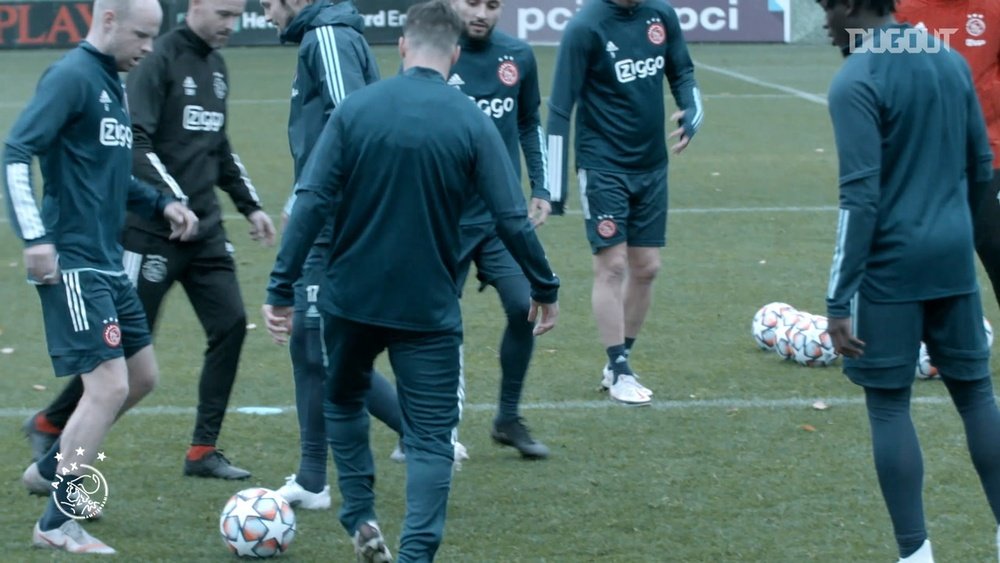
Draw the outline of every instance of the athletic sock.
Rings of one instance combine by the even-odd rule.
[[[37,461],[37,466],[40,473],[46,480],[54,481],[58,463],[56,456],[59,453],[61,440],[57,438],[46,454]]]
[[[631,337],[626,337],[624,343],[625,350],[625,354],[626,358],[629,358],[636,339]]]
[[[196,461],[200,460],[215,450],[215,446],[211,445],[198,445],[192,444],[189,449],[186,455],[186,458],[191,461]]]
[[[64,476],[55,492],[55,497],[49,496],[45,511],[39,521],[39,529],[42,531],[49,531],[57,528],[70,519],[70,517],[58,508],[57,502],[64,502],[68,503],[68,493],[69,483],[76,481],[78,477],[70,474]]]
[[[632,371],[628,363],[628,359],[626,355],[624,343],[619,345],[611,346],[606,349],[609,360],[608,364],[614,375],[612,384],[616,383],[620,375],[631,375]]]

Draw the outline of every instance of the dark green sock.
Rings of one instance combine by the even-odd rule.
[[[629,365],[624,343],[619,345],[611,346],[606,349],[609,361],[609,366],[614,374],[614,379],[613,383],[617,382],[618,376],[631,374],[632,371]]]
[[[630,357],[630,354],[636,340],[636,338],[626,337],[624,342],[625,350],[625,354],[626,358]]]

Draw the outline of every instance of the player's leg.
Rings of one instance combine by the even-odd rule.
[[[318,303],[322,273],[313,263],[314,257],[310,254],[301,279],[295,286],[295,302],[292,333],[289,344],[294,380],[296,408],[299,426],[300,444],[300,460],[297,473],[288,477],[285,484],[277,492],[295,506],[310,509],[327,509],[331,505],[326,473],[328,453],[323,410],[325,373],[323,364],[322,341]]]
[[[624,290],[628,264],[627,250],[629,211],[629,192],[625,175],[597,171],[579,170],[579,183],[587,236],[593,253],[593,269],[592,308],[601,341],[607,354],[608,361],[602,372],[602,386],[608,389],[613,399],[627,405],[641,406],[650,404],[650,398],[636,381],[625,352],[625,321]]]
[[[629,357],[651,306],[654,281],[661,268],[660,248],[665,247],[668,203],[667,170],[663,169],[652,172],[627,176],[632,197],[628,226],[628,272],[624,292],[626,357]],[[640,384],[648,395],[654,394]]]
[[[31,449],[32,461],[37,461],[44,456],[58,438],[83,392],[83,383],[78,376],[72,376],[57,397],[43,409],[29,416],[22,424],[22,429],[29,443]]]
[[[990,376],[988,343],[982,323],[982,310],[979,293],[929,301],[926,308],[925,339],[934,364],[939,370],[963,422],[970,455],[996,520],[1000,523],[1000,443],[996,438],[1000,433],[1000,411],[997,407]]]
[[[982,189],[978,191],[976,185],[970,184],[969,198],[973,221],[975,238],[976,251],[989,277],[995,298],[1000,302],[1000,204],[997,199],[1000,194],[1000,170],[993,170],[993,180]]]
[[[389,345],[389,356],[396,377],[404,423],[404,440],[407,452],[406,512],[401,535],[399,561],[432,561],[443,536],[447,503],[450,488],[454,458],[454,438],[460,416],[459,383],[461,376],[460,357],[461,331],[427,334],[395,330]]]
[[[148,324],[151,332],[164,297],[183,268],[183,262],[173,243],[136,229],[127,229],[123,234],[123,268],[138,292],[145,314],[142,324]],[[49,449],[68,419],[83,392],[83,384],[75,375],[55,400],[45,409],[24,423],[24,429],[32,445],[33,458],[37,459],[45,450]]]
[[[339,514],[339,520],[349,535],[354,538],[356,550],[371,549],[379,551],[386,548],[378,530],[374,501],[375,468],[370,447],[370,419],[366,406],[366,397],[375,357],[384,349],[384,329],[361,324],[323,313],[321,324],[327,357],[324,410],[327,436],[337,469],[338,486],[343,500]]]
[[[184,464],[184,475],[228,479],[245,479],[251,476],[249,471],[234,466],[215,448],[237,372],[242,347],[246,332],[246,316],[233,260],[227,249],[230,243],[220,240],[203,243],[179,279],[206,334],[207,346],[199,382],[197,415],[191,443]]]
[[[891,519],[900,555],[905,558],[918,551],[927,539],[922,498],[923,468],[921,449],[909,410],[911,392],[924,319],[922,303],[875,303],[859,294],[852,303],[854,330],[856,336],[866,343],[864,356],[856,359],[844,358],[844,373],[855,383],[864,387],[873,449],[873,457],[881,492]]]
[[[493,286],[497,291],[506,315],[507,323],[499,348],[501,374],[498,407],[491,432],[493,441],[516,448],[524,458],[539,459],[549,456],[549,449],[532,437],[519,412],[522,391],[534,348],[533,323],[528,320],[530,308],[530,285],[520,268],[496,234],[491,233],[475,256],[479,279]]]
[[[139,307],[133,291],[125,280],[90,272],[69,271],[63,273],[61,285],[39,286],[49,351],[57,375],[83,374],[84,392],[62,434],[54,474],[46,477],[57,484],[44,514],[35,527],[33,538],[34,545],[77,552],[112,553],[111,549],[82,530],[73,518],[88,516],[92,511],[71,501],[76,484],[84,479],[93,479],[89,468],[100,458],[101,446],[108,430],[125,404],[129,393],[127,366],[124,356],[131,348],[126,346],[126,340],[138,336],[137,344],[149,345],[149,334],[145,324],[133,326],[130,309]],[[130,293],[134,301],[130,305],[122,296]]]

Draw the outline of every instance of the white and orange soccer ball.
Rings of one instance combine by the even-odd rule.
[[[940,375],[938,369],[932,365],[928,350],[925,343],[921,342],[918,354],[918,359],[915,376],[919,379],[937,379]],[[994,333],[991,324],[986,317],[983,317],[983,324],[987,340],[988,348],[992,348],[994,341]]]
[[[786,324],[784,320],[785,315],[791,315],[797,312],[792,306],[782,302],[772,302],[760,308],[753,317],[751,328],[751,333],[755,343],[761,350],[770,351],[775,350],[779,328]]]
[[[776,340],[774,350],[779,357],[786,360],[793,360],[795,352],[792,347],[792,341],[797,329],[796,327],[801,323],[807,322],[811,315],[805,312],[796,311],[792,313],[786,313],[782,318],[782,323],[776,330]]]
[[[788,329],[788,338],[790,354],[790,358],[802,365],[810,367],[822,367],[830,365],[839,358],[839,354],[835,351],[833,342],[828,332],[828,322],[827,317],[802,313],[795,324]]]
[[[225,505],[220,516],[219,528],[224,541],[231,552],[240,556],[254,558],[269,558],[287,551],[295,535],[296,528],[295,515],[290,504],[280,495],[272,490],[264,488],[250,488],[238,492],[231,497]]]

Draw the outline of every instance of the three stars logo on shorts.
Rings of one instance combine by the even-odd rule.
[[[111,348],[118,348],[121,344],[121,330],[117,318],[109,318],[103,320],[104,327],[102,333],[103,339],[106,345]]]

